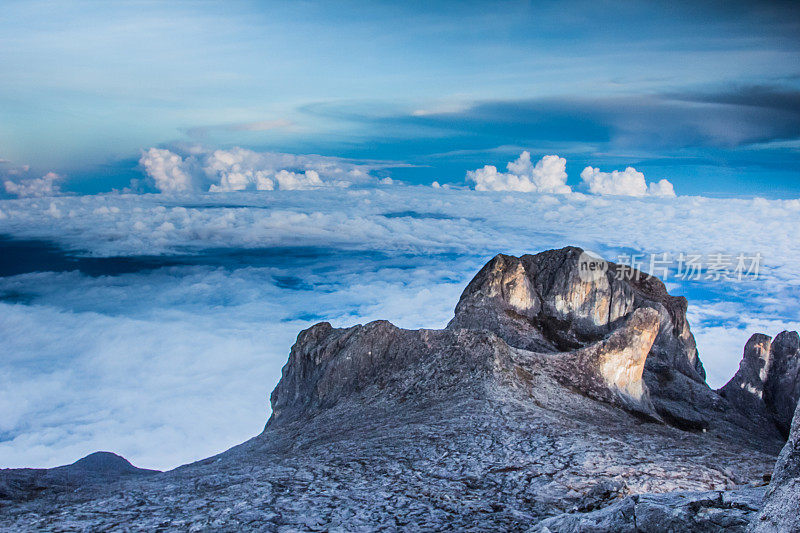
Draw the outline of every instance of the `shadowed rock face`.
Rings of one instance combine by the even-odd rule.
[[[772,355],[768,372],[768,378],[765,384],[764,399],[779,428],[784,435],[788,435],[797,403],[800,396],[800,337],[797,332],[784,331],[777,335],[772,343],[771,350]]]
[[[378,321],[341,330],[333,327],[328,323],[320,323],[302,332],[293,347],[279,383],[271,395],[272,412],[267,428],[309,418],[344,401],[357,398],[368,388],[377,389],[379,396],[371,399],[382,402],[393,400],[421,402],[448,389],[458,394],[469,390],[476,395],[485,395],[485,383],[493,378],[498,368],[510,365],[510,348],[493,334],[481,332],[436,330],[403,330],[385,321]]]
[[[800,406],[796,407],[789,438],[781,452],[775,466],[772,478],[762,511],[750,524],[750,531],[760,533],[778,533],[800,531],[800,413]]]
[[[768,424],[775,424],[784,437],[788,436],[794,410],[800,397],[800,338],[797,332],[783,331],[774,338],[761,334],[754,334],[747,342],[739,369],[732,379],[720,390],[720,394],[753,420],[760,420]]]

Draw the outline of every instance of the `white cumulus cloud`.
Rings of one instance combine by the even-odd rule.
[[[629,196],[644,196],[648,195],[666,197],[675,197],[673,185],[668,180],[663,179],[656,183],[647,184],[643,173],[632,167],[628,167],[623,171],[602,172],[599,168],[588,166],[581,173],[581,178],[588,188],[590,193],[602,195]]]
[[[495,166],[487,165],[480,169],[467,171],[467,180],[475,183],[475,189],[481,191],[512,191],[568,194],[572,189],[567,185],[566,160],[556,155],[546,155],[533,165],[529,151],[523,151],[518,159],[507,164],[507,172],[499,172]]]
[[[60,183],[64,177],[51,171],[42,176],[37,178],[30,178],[22,177],[15,181],[7,178],[3,183],[6,193],[14,195],[21,198],[26,197],[40,197],[55,196],[61,194]]]
[[[648,188],[648,194],[653,196],[668,197],[674,197],[676,196],[673,185],[672,183],[665,179],[661,179],[661,180],[657,182],[653,182],[649,183]]]
[[[193,177],[182,157],[166,149],[151,148],[142,154],[140,161],[149,177],[154,180],[156,188],[162,192],[182,192],[194,189]]]
[[[199,147],[192,147],[187,150],[172,151],[167,149],[151,148],[143,152],[140,163],[156,189],[164,193],[187,192],[224,192],[254,190],[300,190],[324,187],[344,187],[359,183],[376,182],[375,178],[369,172],[378,168],[386,168],[385,164],[374,162],[355,163],[338,158],[312,155],[298,155],[268,152],[258,152],[237,147],[225,150],[209,150]]]

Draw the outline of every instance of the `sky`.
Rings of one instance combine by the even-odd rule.
[[[465,171],[488,164],[496,166],[527,149],[537,158],[551,153],[567,158],[571,184],[587,165],[621,170],[630,165],[656,180],[668,179],[685,194],[790,198],[799,195],[798,155],[800,132],[800,11],[793,2],[605,2],[599,1],[417,2],[85,2],[13,1],[5,2],[0,28],[0,156],[9,168],[31,167],[38,176],[51,171],[65,177],[64,190],[80,193],[120,190],[142,174],[140,151],[186,144],[387,161],[393,178],[415,183],[464,183]]]
[[[668,254],[667,271],[656,271],[672,293],[689,298],[689,318],[712,388],[722,386],[736,370],[749,335],[800,329],[800,14],[791,2],[402,2],[12,2],[4,2],[0,30],[0,354],[0,467],[48,467],[65,464],[97,450],[118,452],[140,467],[167,469],[220,452],[261,432],[269,414],[268,397],[299,331],[325,319],[341,327],[384,318],[409,329],[446,326],[463,288],[484,263],[497,253],[525,254],[574,244],[651,272],[650,259]],[[699,255],[706,268],[698,280],[679,276],[680,255]],[[759,275],[736,276],[736,257],[759,258]],[[710,266],[715,255],[728,257],[730,272],[717,278]]]

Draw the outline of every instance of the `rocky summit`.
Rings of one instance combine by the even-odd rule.
[[[311,531],[436,530],[527,531],[797,531],[800,421],[791,422],[800,390],[797,333],[782,332],[775,339],[759,334],[748,341],[738,374],[718,392],[709,388],[686,314],[687,300],[670,295],[659,279],[609,262],[587,270],[587,254],[575,247],[517,257],[498,254],[469,283],[456,306],[454,318],[444,330],[405,330],[383,321],[339,329],[322,322],[300,333],[271,397],[272,413],[262,434],[219,455],[163,473],[141,470],[106,456],[51,470],[7,470],[0,472],[0,529],[42,530]]]

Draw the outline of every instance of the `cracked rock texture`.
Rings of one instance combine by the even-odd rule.
[[[586,282],[578,274],[580,249],[571,247],[518,258],[500,254],[487,264],[464,291],[452,322],[443,330],[405,330],[383,321],[339,329],[322,322],[300,333],[271,398],[272,414],[262,434],[219,455],[163,473],[111,473],[68,484],[42,482],[29,491],[24,485],[0,494],[0,529],[70,530],[281,531],[461,530],[502,531],[697,531],[740,530],[759,512],[767,478],[783,442],[777,427],[749,417],[747,407],[708,388],[686,316],[686,300],[668,295],[661,281],[643,274],[633,280],[617,279],[615,264],[599,277]],[[3,484],[25,471],[0,472]]]

